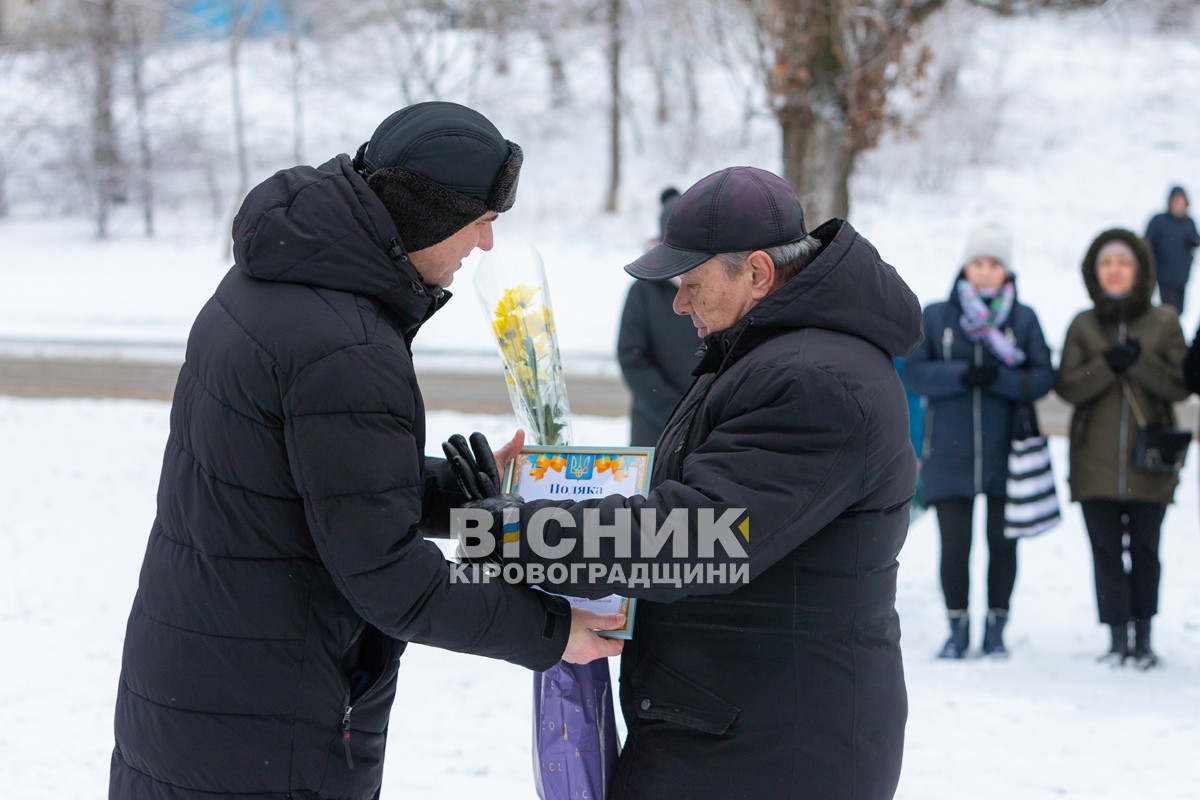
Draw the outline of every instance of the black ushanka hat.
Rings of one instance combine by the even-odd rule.
[[[353,164],[387,208],[398,229],[403,246],[409,251],[420,250],[442,241],[489,211],[499,213],[509,210],[514,203],[522,156],[521,147],[503,138],[495,126],[480,113],[455,103],[437,101],[414,104],[392,114],[379,125],[369,141],[360,146]]]

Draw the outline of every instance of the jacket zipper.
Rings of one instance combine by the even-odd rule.
[[[350,730],[350,719],[353,708],[352,704],[345,707],[342,723],[342,738],[347,765],[348,769],[353,770],[354,766],[351,750],[350,739],[351,735]]]
[[[928,459],[931,454],[932,435],[934,412],[935,408],[931,405],[925,409],[925,415],[923,424],[924,430],[921,458]]]
[[[975,494],[981,494],[983,490],[982,469],[982,444],[981,411],[982,391],[981,387],[974,387],[973,392],[974,466]],[[975,345],[975,366],[982,366],[982,346],[978,341]]]
[[[1118,448],[1118,496],[1123,497],[1128,493],[1128,480],[1127,447],[1129,416],[1129,404],[1124,392],[1120,392],[1121,407]],[[1120,344],[1124,344],[1127,337],[1126,323],[1122,320],[1119,324],[1118,340]],[[1124,379],[1118,376],[1118,382]]]
[[[932,434],[935,408],[930,404],[925,409],[924,427],[921,459],[928,459],[932,453]],[[942,357],[945,362],[950,360],[953,341],[953,329],[945,326],[942,337]]]

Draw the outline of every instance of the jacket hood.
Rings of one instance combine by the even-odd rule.
[[[831,219],[811,233],[824,245],[813,261],[797,275],[762,301],[728,330],[710,334],[705,340],[707,352],[698,372],[714,369],[713,359],[737,358],[760,341],[782,331],[812,327],[841,332],[867,340],[894,358],[908,356],[923,340],[921,307],[915,295],[891,265],[882,260],[876,249],[845,220]]]
[[[395,225],[382,202],[352,167],[350,157],[342,154],[318,167],[300,166],[280,171],[250,191],[233,222],[233,253],[236,265],[246,274],[254,278],[354,293],[374,298],[398,313],[403,323],[420,324],[447,300],[450,293],[424,285],[401,245]]]
[[[1144,239],[1127,229],[1114,228],[1104,231],[1093,240],[1084,258],[1081,268],[1084,282],[1097,314],[1102,320],[1112,322],[1137,318],[1149,310],[1155,285],[1155,263],[1152,251]],[[1124,298],[1116,299],[1106,296],[1100,285],[1096,272],[1096,265],[1099,252],[1105,245],[1114,240],[1123,241],[1132,249],[1138,263],[1138,269],[1133,288],[1130,294]]]

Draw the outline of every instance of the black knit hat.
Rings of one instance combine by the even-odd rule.
[[[513,206],[523,153],[517,144],[504,139],[494,125],[480,113],[455,103],[437,101],[414,104],[392,114],[379,125],[369,141],[361,145],[352,164],[386,206],[398,229],[403,246],[410,251],[420,250],[442,241],[489,211],[501,213]]]

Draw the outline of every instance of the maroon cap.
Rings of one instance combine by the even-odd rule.
[[[683,274],[719,254],[759,250],[799,241],[807,236],[801,204],[791,187],[781,178],[766,170],[744,166],[727,168],[703,178],[679,197],[667,218],[662,242],[623,269],[633,277],[651,280],[664,279]]]

